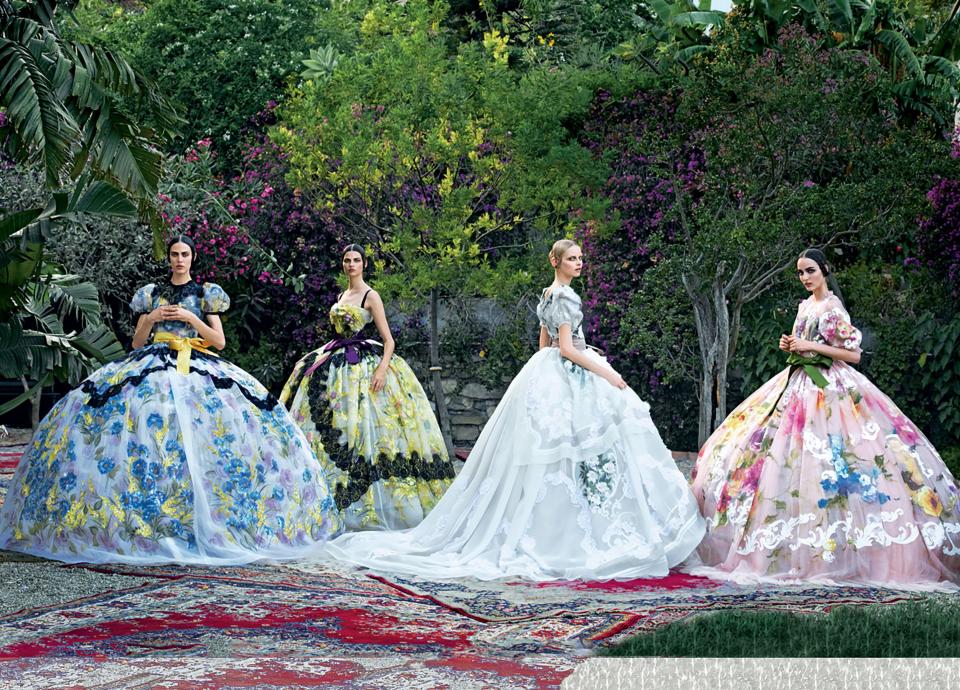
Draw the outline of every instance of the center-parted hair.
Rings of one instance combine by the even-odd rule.
[[[360,244],[352,243],[347,245],[342,249],[341,254],[341,260],[345,257],[348,252],[356,252],[360,254],[363,265],[366,267],[367,263],[367,259],[366,254],[364,249]]]
[[[798,258],[807,258],[814,261],[818,266],[825,277],[830,276],[831,274],[831,268],[823,251],[815,247],[811,247],[801,252]]]
[[[552,260],[555,259],[559,263],[562,259],[563,255],[572,247],[577,246],[575,241],[568,239],[562,239],[555,242],[548,253],[548,258]]]
[[[190,236],[183,234],[177,234],[170,237],[166,245],[166,255],[168,260],[172,246],[177,243],[182,243],[187,245],[191,251],[191,273],[196,271],[200,262],[200,258],[197,251],[194,240]]]

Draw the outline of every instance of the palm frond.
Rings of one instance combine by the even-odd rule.
[[[57,187],[71,159],[74,146],[80,135],[79,125],[57,95],[55,86],[48,75],[42,60],[50,59],[38,46],[44,42],[34,39],[38,32],[25,21],[17,19],[10,23],[12,30],[0,37],[0,104],[5,108],[18,136],[8,141],[8,150],[19,161],[38,159],[43,165],[48,183]],[[34,50],[29,49],[22,40],[31,45]]]

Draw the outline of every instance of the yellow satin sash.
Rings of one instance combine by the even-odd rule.
[[[177,352],[177,370],[181,375],[185,375],[189,373],[191,355],[192,351],[196,350],[216,357],[220,357],[217,353],[208,349],[209,343],[205,340],[199,337],[191,338],[180,337],[167,332],[159,332],[154,335],[153,343],[164,343]]]

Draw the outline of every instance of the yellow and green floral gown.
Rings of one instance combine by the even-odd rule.
[[[407,363],[395,354],[390,361],[383,390],[371,392],[371,380],[382,358],[378,343],[368,339],[363,330],[373,320],[369,312],[361,306],[337,303],[330,309],[330,319],[338,337],[300,359],[279,397],[288,407],[320,461],[347,530],[391,530],[408,528],[418,524],[442,496],[455,476],[438,424],[423,389]]]

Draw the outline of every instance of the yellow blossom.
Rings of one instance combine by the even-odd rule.
[[[70,530],[77,529],[84,521],[84,505],[83,501],[76,501],[70,508],[64,519],[65,524]]]
[[[929,486],[923,486],[913,497],[914,502],[927,514],[933,517],[939,517],[943,510],[943,506],[938,495]]]
[[[483,44],[486,49],[492,52],[494,61],[501,64],[506,64],[509,58],[508,45],[509,35],[501,34],[496,28],[491,31],[483,33]]]

